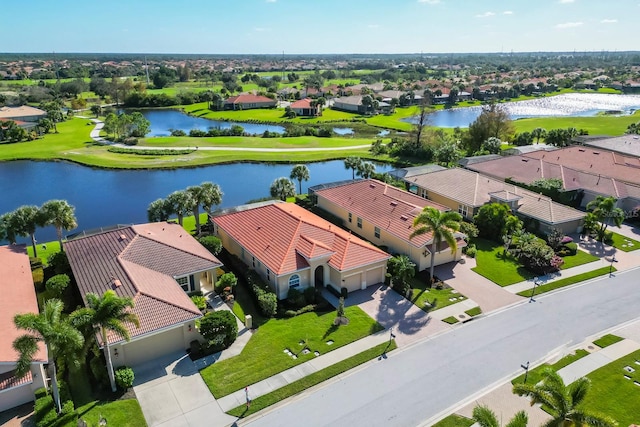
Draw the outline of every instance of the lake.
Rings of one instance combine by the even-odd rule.
[[[224,193],[222,207],[230,207],[243,204],[250,200],[269,196],[270,185],[276,178],[289,176],[293,165],[283,164],[241,163],[169,170],[116,170],[96,169],[65,162],[12,161],[0,163],[0,180],[3,184],[3,196],[0,200],[0,214],[9,212],[22,205],[32,204],[39,205],[50,199],[65,199],[75,207],[79,227],[72,232],[117,224],[143,223],[147,221],[146,209],[150,202],[165,197],[170,193],[206,181],[217,183]],[[310,186],[352,178],[351,170],[345,170],[343,160],[307,164],[310,170],[310,180],[302,183],[303,193]],[[42,242],[56,239],[55,230],[51,227],[37,230],[36,237]],[[377,172],[387,172],[394,168],[389,165],[376,165]],[[294,180],[297,192],[298,183]]]
[[[169,129],[182,130],[188,134],[190,130],[195,129],[206,131],[210,128],[229,129],[234,125],[238,125],[243,127],[245,132],[251,134],[261,134],[265,131],[281,133],[285,131],[284,127],[275,125],[249,123],[243,122],[233,122],[207,119],[188,115],[176,110],[168,109],[157,110],[152,109],[140,111],[151,124],[149,136],[169,136],[171,132]]]
[[[604,94],[571,93],[522,101],[499,103],[514,120],[522,118],[571,116],[575,117],[584,116],[593,116],[604,111],[619,111],[623,114],[629,114],[640,108],[640,95],[626,95]],[[456,108],[437,111],[429,115],[430,125],[438,127],[466,127],[478,118],[483,108],[479,106]],[[403,121],[413,122],[415,118],[408,118]]]

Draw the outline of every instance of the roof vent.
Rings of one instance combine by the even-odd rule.
[[[121,234],[120,233],[119,240],[122,241],[126,240],[126,236],[127,235]]]
[[[579,152],[585,152],[585,149],[578,149]]]
[[[523,159],[525,158],[521,159],[523,162],[528,162],[528,159]]]
[[[405,215],[402,215],[400,218],[401,220],[405,221],[409,218]]]
[[[371,183],[369,184],[370,188],[375,188],[375,184]]]
[[[598,155],[601,153],[597,152],[593,152],[594,155]]]
[[[398,205],[397,201],[393,200],[395,201],[391,201],[390,205],[395,207],[396,206]]]

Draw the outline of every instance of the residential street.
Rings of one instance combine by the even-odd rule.
[[[454,330],[396,352],[351,374],[308,391],[288,402],[243,421],[239,421],[239,425],[264,426],[315,426],[338,425],[361,426],[404,426],[431,425],[432,421],[462,405],[521,372],[520,365],[529,361],[534,365],[554,353],[560,352],[608,329],[640,316],[640,269],[635,269],[562,291],[538,297],[535,303],[524,303],[481,319],[476,320]]]

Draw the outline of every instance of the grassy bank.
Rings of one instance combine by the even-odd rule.
[[[607,267],[603,267],[598,269],[584,273],[553,281],[536,287],[535,295],[537,295],[555,290],[564,287],[584,281],[609,274],[610,271],[615,272],[616,270],[614,266],[613,268]],[[519,296],[528,297],[532,294],[532,289],[528,289],[518,293]]]

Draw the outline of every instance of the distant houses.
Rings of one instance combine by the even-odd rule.
[[[313,117],[322,115],[322,110],[320,105],[319,105],[313,100],[309,98],[305,98],[291,103],[290,108],[295,112],[297,116],[304,116]]]
[[[0,107],[0,121],[9,120],[15,121],[30,122],[34,123],[41,119],[46,117],[47,113],[40,109],[30,106],[25,105],[17,107]]]

